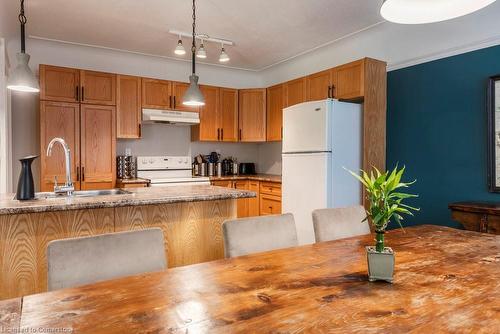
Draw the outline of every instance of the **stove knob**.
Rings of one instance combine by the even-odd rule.
[[[149,163],[153,164],[154,163],[154,159],[150,159],[149,162]]]
[[[145,164],[147,164],[147,159],[142,159],[142,163]]]

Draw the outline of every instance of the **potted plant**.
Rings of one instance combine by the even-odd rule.
[[[403,214],[414,216],[411,211],[416,211],[420,210],[403,203],[405,199],[417,197],[419,195],[409,194],[401,192],[401,188],[407,188],[416,181],[406,183],[401,181],[405,168],[398,169],[397,165],[393,170],[382,173],[375,167],[369,174],[362,170],[360,176],[351,171],[348,171],[362,183],[366,191],[366,196],[369,202],[369,208],[366,210],[367,216],[362,222],[369,221],[374,228],[376,235],[376,242],[375,246],[366,246],[368,265],[369,281],[384,280],[392,283],[394,270],[395,256],[393,250],[389,247],[385,247],[384,236],[387,226],[392,219],[402,228]]]

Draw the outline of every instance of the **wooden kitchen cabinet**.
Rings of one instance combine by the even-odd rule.
[[[327,99],[332,97],[333,73],[334,72],[330,69],[306,76],[306,97],[307,101],[314,101]]]
[[[80,149],[81,169],[80,173],[81,179],[81,190],[114,188],[116,177],[116,158],[115,107],[111,106],[102,106],[81,104],[81,122],[80,131],[81,151]]]
[[[248,216],[251,217],[258,216],[260,215],[259,198],[260,197],[259,192],[259,181],[249,180],[248,183],[248,190],[256,193],[256,197],[254,198],[249,198],[247,199],[248,203]]]
[[[244,198],[242,199],[238,199],[237,202],[237,217],[240,218],[248,217],[249,215],[249,200],[248,198]],[[233,183],[235,189],[242,190],[248,190],[249,186],[249,181],[247,180],[238,180]]]
[[[155,79],[146,78],[142,78],[142,108],[159,109],[170,109],[172,104],[172,84],[170,81]]]
[[[217,87],[201,85],[200,89],[205,98],[205,105],[199,108],[200,123],[191,127],[191,136],[193,141],[216,141],[220,140],[220,125],[219,106],[219,88]]]
[[[54,180],[57,176],[57,182],[61,184],[65,183],[66,178],[65,167],[65,157],[63,147],[57,142],[53,147],[51,156],[47,157],[45,153],[49,143],[54,137],[59,137],[64,139],[70,148],[71,156],[71,170],[72,178],[76,190],[80,190],[79,176],[77,172],[80,160],[79,152],[80,136],[79,132],[80,124],[80,105],[77,103],[72,103],[45,101],[41,101],[40,106],[40,142],[41,180],[40,185],[41,191],[53,191],[54,187]]]
[[[336,67],[333,69],[334,81],[334,97],[338,99],[351,100],[361,99],[364,95],[364,87],[365,59],[361,59],[347,64]]]
[[[85,70],[80,70],[80,84],[81,88],[80,97],[80,102],[86,104],[109,105],[116,105],[116,75],[111,73],[98,72]]]
[[[294,80],[289,81],[283,84],[284,90],[284,107],[287,107],[307,101],[306,100],[306,77],[302,77]]]
[[[267,88],[267,122],[266,137],[267,141],[282,141],[282,123],[284,102],[283,99],[283,85],[280,84]]]
[[[46,65],[39,65],[40,85],[40,99],[47,101],[70,102],[79,102],[80,86],[80,70],[71,68]]]
[[[238,141],[238,90],[229,88],[219,88],[219,116],[220,138],[221,141],[230,142],[234,142]]]
[[[273,195],[263,194],[261,192],[260,197],[260,215],[268,215],[281,214],[281,197]]]
[[[172,82],[172,103],[171,108],[175,110],[198,112],[199,108],[200,107],[191,106],[187,106],[183,104],[183,97],[185,93],[189,87],[189,83],[177,82]]]
[[[141,138],[142,103],[142,98],[141,78],[139,77],[123,75],[117,75],[117,97],[116,118],[117,138]]]
[[[244,142],[261,142],[266,141],[266,89],[244,89],[239,91],[239,141]]]
[[[229,180],[219,180],[217,181],[211,181],[211,184],[214,186],[224,187],[229,188],[233,188],[233,181]]]

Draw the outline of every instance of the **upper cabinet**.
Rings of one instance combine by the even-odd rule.
[[[156,79],[142,78],[142,108],[161,109],[170,109],[173,103],[173,99],[171,94],[172,90],[172,83],[169,81]]]
[[[75,69],[45,65],[40,65],[40,84],[41,88],[40,95],[40,99],[45,101],[68,102],[79,102],[87,104],[112,105],[116,105],[116,75],[114,74],[84,70]]]
[[[220,140],[219,108],[219,88],[211,86],[201,85],[200,89],[205,99],[205,105],[199,108],[200,124],[192,126],[191,133],[193,141],[216,141]]]
[[[267,141],[282,141],[282,119],[284,102],[283,91],[283,86],[284,85],[280,84],[267,88]]]
[[[226,88],[220,88],[219,109],[219,116],[220,138],[221,141],[232,142],[238,141],[238,90],[234,89]]]
[[[365,85],[364,80],[366,58],[336,67],[333,70],[333,79],[334,89],[333,94],[336,99],[354,100],[363,98]]]
[[[108,105],[116,105],[116,74],[82,70],[80,73],[80,83],[81,89],[80,98],[80,102],[87,104]]]
[[[117,124],[116,126],[117,138],[141,138],[142,103],[141,77],[121,75],[117,75],[117,93],[116,120]]]
[[[266,141],[266,89],[244,89],[239,91],[239,140],[243,142],[259,142]]]
[[[284,107],[286,107],[301,103],[306,101],[306,78],[304,77],[293,80],[289,81],[283,84],[284,88]]]
[[[172,82],[172,104],[171,108],[175,110],[188,111],[196,112],[198,111],[198,107],[188,106],[184,105],[183,102],[183,97],[185,93],[189,87],[189,83],[176,82]]]
[[[40,65],[39,69],[40,79],[40,99],[47,101],[70,102],[79,102],[80,88],[80,70],[71,68],[59,67],[47,65]]]
[[[333,97],[332,95],[333,75],[333,71],[331,69],[312,74],[306,77],[306,97],[307,101],[312,101],[321,100]]]
[[[200,124],[193,126],[191,132],[193,141],[217,141],[234,142],[238,141],[238,89],[221,88],[212,86],[201,85],[200,89],[205,98],[205,105],[199,108],[200,118]]]

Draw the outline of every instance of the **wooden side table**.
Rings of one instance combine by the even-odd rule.
[[[451,212],[452,219],[461,223],[466,230],[467,230],[500,235],[500,203],[474,202],[458,202],[449,204],[449,208]]]

